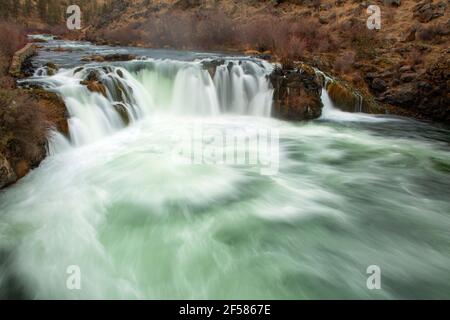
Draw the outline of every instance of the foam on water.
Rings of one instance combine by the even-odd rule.
[[[196,62],[136,61],[103,69],[95,64],[82,70],[64,69],[52,77],[38,77],[52,90],[63,96],[70,112],[70,142],[56,132],[50,135],[50,155],[39,167],[0,195],[0,297],[55,298],[205,299],[314,298],[445,298],[450,290],[448,276],[450,237],[449,195],[450,157],[448,131],[413,122],[365,121],[373,117],[346,114],[332,110],[323,93],[325,122],[291,123],[269,118],[271,89],[264,76],[267,68],[256,63],[232,64],[227,69],[219,67],[213,77]],[[279,173],[271,176],[261,175],[254,167],[229,164],[188,164],[178,161],[174,151],[185,133],[200,125],[206,129],[269,128],[279,133]],[[89,91],[78,83],[93,70],[101,70],[100,77],[108,89],[106,97]],[[375,264],[382,269],[382,290],[368,290],[366,268]],[[66,286],[69,265],[78,265],[81,271],[82,290],[69,290]],[[125,105],[130,122],[128,127],[114,106],[117,101]]]

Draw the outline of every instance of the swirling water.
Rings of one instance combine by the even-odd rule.
[[[81,79],[69,68],[46,80],[50,89],[63,95],[71,113],[71,142],[56,134],[51,138],[52,154],[43,163],[15,185],[0,193],[0,288],[2,297],[49,298],[175,299],[192,298],[202,299],[247,298],[255,299],[372,298],[448,298],[450,290],[450,138],[448,129],[406,119],[345,113],[335,109],[323,94],[325,106],[324,117],[315,121],[294,123],[269,118],[265,112],[254,115],[252,101],[264,104],[260,92],[270,94],[270,88],[262,86],[256,76],[243,92],[248,99],[222,101],[229,96],[213,77],[202,83],[209,88],[221,88],[213,92],[206,88],[190,87],[180,96],[187,74],[157,79],[130,67],[121,66],[134,97],[126,103],[130,115],[144,112],[126,127],[117,114],[99,113],[97,108],[111,107],[112,89],[107,98],[89,92],[75,83]],[[254,127],[275,129],[279,135],[279,172],[273,175],[262,175],[254,166],[180,163],[172,156],[178,137],[198,125],[219,130]],[[381,290],[369,290],[366,285],[368,265],[378,265],[381,270]],[[80,290],[69,290],[66,285],[69,265],[80,266],[82,286]],[[204,98],[200,103],[205,108],[196,109],[200,102],[190,100],[192,89]],[[147,94],[137,97],[138,83]],[[247,77],[240,77],[243,86]]]

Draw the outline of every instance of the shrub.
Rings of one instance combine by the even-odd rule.
[[[0,151],[12,158],[19,158],[27,160],[31,163],[36,162],[42,153],[42,149],[46,140],[46,134],[49,127],[38,104],[27,95],[14,90],[0,89]]]
[[[0,23],[0,54],[6,55],[7,57],[11,57],[15,52],[26,44],[27,40],[26,35],[23,29],[18,25],[14,23],[5,21]]]
[[[334,65],[334,69],[339,72],[345,72],[345,73],[349,72],[352,68],[353,64],[355,61],[355,56],[356,56],[355,52],[351,51],[344,53],[338,57],[336,59]]]
[[[424,56],[423,52],[416,48],[414,48],[414,49],[410,51],[406,59],[406,63],[409,65],[413,66],[422,64],[424,60]]]

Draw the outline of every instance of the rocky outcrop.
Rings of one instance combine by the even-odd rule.
[[[450,61],[445,54],[423,71],[421,66],[405,65],[388,70],[379,70],[367,73],[365,79],[369,87],[377,100],[383,103],[402,108],[411,116],[443,122],[450,122],[450,98],[448,94],[450,81]]]
[[[32,43],[28,43],[27,45],[15,53],[12,59],[11,64],[9,70],[10,75],[14,77],[21,77],[22,75],[22,70],[24,62],[29,58],[35,54],[36,50],[36,46]]]
[[[68,124],[67,120],[69,116],[66,106],[64,102],[57,94],[47,91],[43,89],[37,89],[36,88],[28,90],[29,95],[39,104],[40,108],[43,112],[43,114],[48,123],[64,135],[68,136]]]
[[[214,78],[216,71],[217,67],[223,64],[224,64],[225,61],[223,60],[205,60],[201,62],[204,69],[207,70],[211,77],[212,78]]]
[[[106,97],[107,96],[106,92],[106,88],[100,79],[100,75],[98,71],[94,70],[93,70],[91,71],[90,71],[86,78],[84,80],[80,81],[80,84],[85,85],[89,91],[99,93]]]
[[[49,62],[45,64],[45,66],[47,70],[47,75],[51,76],[56,74],[58,72],[59,68],[56,64],[52,62]]]
[[[0,153],[0,189],[16,181],[17,180],[17,176],[8,160]]]
[[[320,98],[321,94],[321,83],[314,69],[304,64],[300,64],[296,70],[284,70],[280,68],[276,68],[269,77],[274,89],[273,102],[273,115],[281,119],[294,120],[308,120],[320,117],[323,105]]]
[[[31,169],[37,167],[46,156],[46,139],[49,128],[54,128],[68,136],[68,127],[67,120],[68,116],[64,102],[56,94],[40,89],[34,88],[32,89],[18,89],[8,92],[3,90],[1,99],[2,107],[0,111],[0,189],[15,182],[26,175]]]
[[[98,93],[106,97],[106,89],[104,85],[101,82],[97,81],[95,81],[83,80],[79,83],[86,86],[89,91]]]
[[[444,15],[448,5],[447,5],[446,1],[440,1],[434,4],[432,0],[425,0],[420,2],[414,7],[413,12],[413,16],[421,22],[426,23],[432,20]]]
[[[136,56],[131,54],[112,54],[108,55],[97,55],[87,56],[82,58],[81,61],[90,62],[102,62],[106,61],[111,62],[124,61],[128,61],[136,59]]]

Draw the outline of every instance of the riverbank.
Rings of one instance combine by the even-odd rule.
[[[32,43],[27,43],[15,53],[12,49],[8,51],[0,50],[0,60],[5,62],[0,68],[0,189],[14,183],[25,176],[31,169],[36,168],[47,155],[47,142],[49,130],[54,128],[67,135],[67,113],[64,102],[56,94],[40,89],[24,89],[17,86],[17,79],[33,75],[33,70],[30,60],[36,53],[36,45]],[[10,49],[20,46],[26,41],[10,42]],[[3,38],[11,36],[15,39],[21,39],[16,35],[7,35],[3,29]],[[16,32],[21,29],[17,29],[10,32]]]
[[[368,97],[390,113],[431,121],[450,123],[448,90],[450,52],[447,47],[449,41],[450,19],[448,4],[443,1],[415,1],[386,1],[377,4],[381,7],[382,26],[380,30],[369,30],[366,26],[368,2],[362,1],[322,1],[317,4],[311,1],[243,2],[237,4],[232,1],[162,1],[158,3],[148,3],[141,1],[130,3],[126,1],[118,2],[85,33],[85,38],[100,44],[121,45],[131,45],[145,47],[163,47],[177,49],[237,50],[263,54],[273,61],[281,62],[287,70],[302,61],[331,75],[349,87]],[[380,108],[367,108],[365,112],[379,112]],[[347,110],[352,101],[346,101],[341,107]]]

